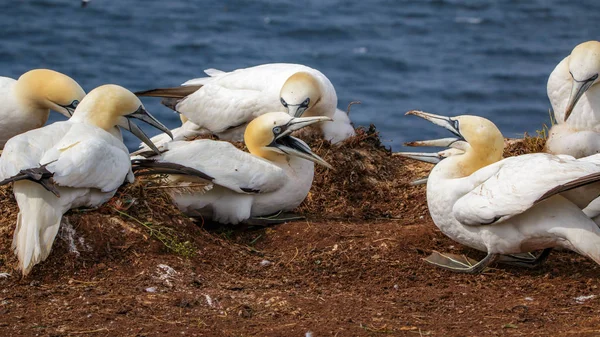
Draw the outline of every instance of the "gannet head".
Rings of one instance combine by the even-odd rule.
[[[570,74],[572,78],[572,85],[570,97],[566,107],[564,120],[567,120],[576,104],[583,94],[592,86],[598,82],[600,71],[600,42],[596,41],[590,41],[579,44],[575,47],[568,59],[568,66]]]
[[[280,100],[282,105],[287,109],[290,116],[297,117],[303,116],[306,112],[306,117],[317,115],[317,110],[312,108],[320,103],[321,95],[321,87],[317,79],[312,75],[306,72],[297,72],[288,78],[282,87],[280,93]]]
[[[306,159],[325,166],[329,168],[333,168],[327,162],[311,151],[308,145],[301,140],[291,136],[292,132],[312,124],[325,121],[331,121],[331,118],[323,116],[305,117],[293,117],[283,112],[271,112],[262,115],[256,118],[249,123],[245,131],[244,139],[250,153],[269,160],[276,161],[287,156],[294,156]]]
[[[25,73],[19,77],[16,87],[16,93],[25,103],[33,107],[54,110],[68,117],[72,115],[75,109],[85,95],[84,91],[78,83],[68,76],[52,70],[46,69],[35,69]]]
[[[452,132],[456,137],[427,141],[410,143],[407,145],[420,146],[438,146],[449,147],[455,149],[449,153],[442,153],[440,152],[434,155],[440,161],[445,158],[458,158],[457,163],[458,174],[461,176],[467,176],[479,169],[502,159],[504,144],[504,139],[501,133],[495,125],[490,121],[482,117],[477,116],[465,115],[454,117],[448,117],[436,115],[420,111],[415,110],[407,112],[407,115],[414,115],[427,120]],[[422,154],[423,159],[419,158],[418,153],[411,153],[405,157],[431,162],[432,154]]]
[[[118,85],[108,84],[93,89],[81,102],[75,111],[72,119],[76,121],[79,120],[95,125],[107,131],[116,126],[120,126],[131,132],[157,153],[160,153],[156,147],[142,130],[137,125],[133,123],[132,119],[137,119],[151,125],[172,137],[170,130],[161,123],[146,110],[138,97],[128,90]]]

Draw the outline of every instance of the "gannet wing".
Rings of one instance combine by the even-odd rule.
[[[265,160],[238,149],[230,143],[203,139],[190,142],[173,142],[168,144],[168,151],[162,154],[160,161],[174,163],[186,166],[205,173],[214,178],[213,183],[222,186],[239,193],[262,193],[269,192],[279,189],[285,184],[287,177],[283,169]]]
[[[568,156],[556,156],[541,153],[508,158],[493,166],[494,171],[485,172],[487,177],[473,184],[473,188],[454,204],[452,213],[457,220],[465,225],[482,225],[498,223],[524,212],[540,201],[559,193],[576,204],[581,208],[585,206],[600,194],[600,184],[591,184],[600,180],[600,175],[596,174],[600,169],[600,156],[594,161],[580,161]],[[465,183],[474,179],[466,176]],[[472,177],[476,177],[479,171],[474,173]]]
[[[47,164],[46,168],[53,173],[53,180],[58,186],[81,188],[95,188],[105,192],[116,190],[124,181],[126,176],[130,176],[131,168],[128,151],[122,142],[102,130],[97,130],[105,133],[101,135],[95,134],[88,130],[78,130],[87,132],[75,132],[71,129],[70,134],[65,136],[58,144],[44,154],[39,163],[43,165]]]
[[[64,122],[58,122],[48,125],[41,129],[35,129],[18,135],[8,140],[4,148],[0,161],[0,181],[16,176],[22,170],[40,166],[40,161],[44,153],[58,142],[68,131],[73,123],[66,121]]]

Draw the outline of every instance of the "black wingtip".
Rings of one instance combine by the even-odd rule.
[[[154,159],[135,159],[131,161],[132,165],[132,171],[137,175],[171,174],[187,175],[196,177],[210,181],[214,181],[214,178],[198,170],[183,165],[165,162],[159,162]]]
[[[49,171],[46,167],[48,163],[37,168],[33,168],[21,170],[18,174],[14,176],[1,181],[0,182],[0,186],[13,182],[24,180],[29,180],[37,183],[44,187],[47,190],[52,193],[57,197],[60,197],[60,194],[52,178],[54,173]]]

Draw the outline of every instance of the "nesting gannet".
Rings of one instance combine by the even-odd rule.
[[[71,208],[85,206],[96,207],[109,200],[124,181],[133,181],[129,153],[119,136],[115,134],[115,126],[122,126],[141,138],[148,139],[131,120],[138,119],[167,132],[169,131],[146,111],[137,97],[129,91],[116,85],[104,85],[93,90],[81,101],[69,121],[59,122],[21,134],[9,140],[0,159],[0,185],[14,181],[13,188],[19,211],[13,242],[13,247],[19,260],[19,266],[24,275],[28,274],[34,265],[46,259],[50,251],[61,222],[62,215]]]
[[[330,120],[324,116],[302,117],[293,117],[283,112],[271,112],[260,116],[249,123],[245,133],[245,142],[250,153],[239,150],[228,142],[203,139],[189,142],[175,141],[167,144],[168,150],[158,158],[147,160],[132,160],[136,175],[146,169],[146,174],[161,173],[173,173],[167,186],[178,187],[171,190],[175,202],[182,211],[192,216],[199,215],[223,223],[236,224],[251,218],[294,209],[305,199],[311,187],[314,171],[314,162],[330,167],[325,161],[311,151],[307,144],[291,135],[292,132],[312,124]],[[214,179],[212,183],[205,181],[206,174]],[[173,164],[187,169],[187,171],[174,169]]]
[[[600,86],[594,85],[599,82],[598,78],[600,73],[600,41],[589,41],[580,44],[574,48],[570,55],[565,58],[558,64],[549,77],[547,85],[547,93],[552,106],[557,124],[551,128],[545,150],[550,153],[557,154],[567,154],[578,158],[600,153]]]
[[[36,69],[25,73],[16,80],[6,77],[0,77],[0,151],[9,139],[18,134],[43,126],[48,119],[49,111],[53,110],[69,117],[85,95],[84,90],[71,78],[61,73],[46,69]]]
[[[163,89],[156,89],[135,93],[140,96],[164,97],[163,104],[184,115],[193,123],[217,135],[220,139],[241,141],[247,124],[254,118],[268,112],[286,110],[293,117],[325,116],[333,118],[333,122],[320,124],[324,137],[335,144],[355,134],[348,115],[337,108],[337,95],[332,83],[318,70],[300,64],[266,64],[257,66],[228,72],[211,69],[204,71],[209,77],[193,79],[186,82],[180,87]]]
[[[513,260],[518,263],[523,255],[510,255],[557,247],[563,247],[575,251],[600,263],[600,228],[580,210],[600,194],[600,155],[577,160],[570,156],[559,156],[543,153],[524,155],[502,159],[504,143],[502,135],[495,125],[486,119],[474,116],[460,116],[452,118],[415,111],[408,112],[451,131],[456,137],[446,145],[465,151],[441,160],[432,170],[427,181],[427,202],[434,223],[445,235],[464,245],[483,251],[488,254],[481,262],[471,265],[439,253],[429,256],[428,261],[454,271],[475,273],[480,272],[491,263],[498,260]],[[411,153],[409,157],[419,159],[419,154]],[[546,250],[539,258],[545,258],[550,250]],[[426,160],[432,157],[424,153]]]

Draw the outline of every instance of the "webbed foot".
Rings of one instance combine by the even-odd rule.
[[[538,267],[546,261],[552,250],[552,248],[546,248],[537,256],[531,253],[512,254],[502,255],[499,258],[497,262],[499,263],[516,266],[530,268],[532,269]]]
[[[424,259],[427,262],[437,266],[454,272],[474,274],[478,274],[485,270],[489,265],[495,262],[498,258],[500,254],[488,254],[485,258],[478,262],[463,255],[459,255],[448,253],[440,253],[434,250],[431,255]]]

